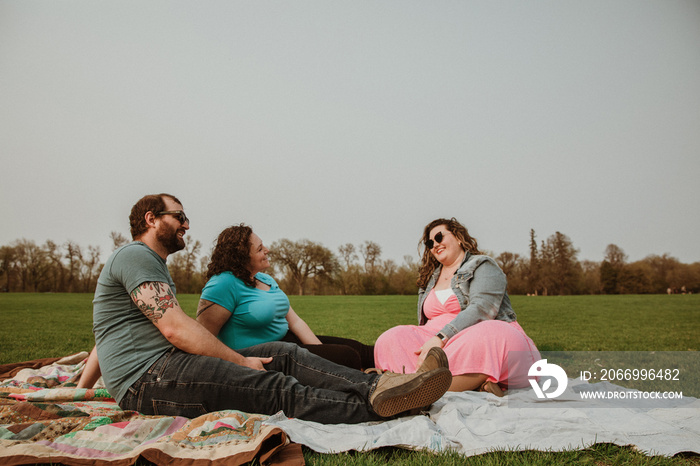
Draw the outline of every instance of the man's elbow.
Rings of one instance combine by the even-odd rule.
[[[170,343],[179,348],[181,348],[183,341],[184,343],[184,338],[183,332],[180,328],[172,326],[168,326],[160,329],[161,333]]]

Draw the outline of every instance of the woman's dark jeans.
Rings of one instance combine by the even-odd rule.
[[[174,348],[159,358],[145,374],[129,388],[119,404],[122,409],[137,411],[144,414],[195,417],[210,412],[230,409],[270,415],[282,411],[286,416],[328,424],[357,423],[382,419],[371,408],[369,400],[379,375],[367,374],[323,359],[294,344],[282,342],[271,342],[240,350],[240,354],[247,357],[273,357],[272,362],[265,365],[266,371],[258,371],[216,358],[190,354]]]
[[[374,356],[374,346],[364,344],[358,341],[341,337],[327,336],[317,336],[322,343],[321,345],[303,344],[295,334],[289,331],[282,340],[294,343],[321,357],[339,364],[359,370],[362,370],[375,367]]]

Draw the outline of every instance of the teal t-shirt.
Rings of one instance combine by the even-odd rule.
[[[271,290],[263,290],[248,286],[241,280],[229,272],[224,272],[210,278],[202,291],[201,298],[217,304],[230,311],[232,315],[221,328],[218,337],[222,342],[233,349],[244,348],[258,344],[281,340],[288,331],[286,316],[290,306],[289,299],[271,276],[263,273],[256,274],[257,279],[270,286]]]
[[[109,393],[119,402],[130,386],[143,375],[154,362],[172,346],[153,323],[141,312],[131,299],[130,292],[145,282],[160,282],[169,284],[174,293],[175,287],[164,260],[156,253],[142,242],[132,242],[116,250],[107,261],[98,278],[93,304],[93,330],[97,347],[98,360],[104,381]]]

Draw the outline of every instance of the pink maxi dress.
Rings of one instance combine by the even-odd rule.
[[[529,386],[527,372],[530,366],[540,358],[537,348],[518,323],[495,320],[488,320],[479,322],[463,330],[450,339],[443,348],[447,356],[453,376],[472,373],[486,374],[489,380],[505,387],[520,388]],[[375,363],[384,370],[401,373],[412,373],[416,371],[418,356],[415,352],[428,340],[434,336],[461,311],[457,297],[453,294],[442,304],[433,289],[424,302],[423,310],[428,320],[425,325],[403,325],[392,328],[380,335],[375,344]],[[518,355],[509,359],[509,352],[519,352],[513,354]]]

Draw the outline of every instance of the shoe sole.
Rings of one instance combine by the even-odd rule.
[[[390,417],[400,413],[414,409],[427,407],[442,397],[443,394],[448,390],[452,380],[452,373],[447,369],[443,367],[425,373],[405,384],[388,390],[378,395],[373,404],[374,411],[381,417]]]

